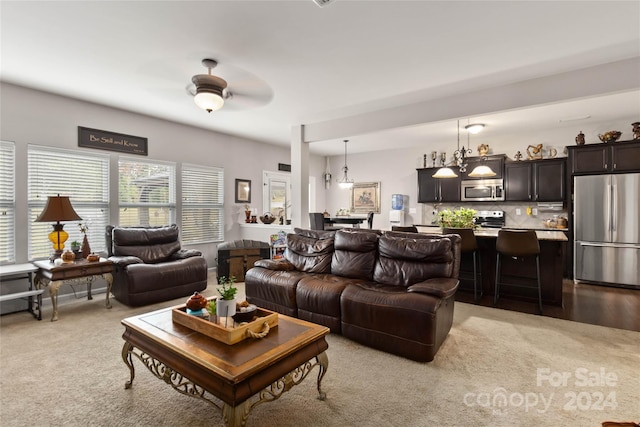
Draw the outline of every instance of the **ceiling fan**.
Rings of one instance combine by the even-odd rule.
[[[234,100],[228,104],[236,104],[235,107],[240,108],[255,107],[267,104],[272,98],[273,94],[268,85],[257,78],[248,76],[241,80],[236,81],[233,85],[233,90],[230,89],[226,80],[211,73],[211,70],[218,66],[218,61],[208,58],[202,59],[202,65],[208,70],[208,74],[197,74],[192,77],[192,83],[187,85],[186,89],[189,94],[194,97],[194,102],[201,108],[210,113],[218,110],[225,106],[227,101]]]

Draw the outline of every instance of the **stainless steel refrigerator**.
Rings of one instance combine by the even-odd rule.
[[[640,173],[587,176],[574,177],[574,279],[579,282],[600,283],[628,287],[640,287]]]

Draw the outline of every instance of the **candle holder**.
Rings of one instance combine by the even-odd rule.
[[[437,151],[432,151],[431,154],[432,163],[432,167],[435,167],[436,165],[437,155]]]
[[[441,155],[441,166],[446,166],[446,152],[442,152]]]

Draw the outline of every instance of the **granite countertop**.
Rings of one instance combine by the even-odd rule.
[[[538,240],[564,241],[568,241],[568,239],[564,232],[556,230],[535,230]],[[497,237],[499,229],[491,228],[481,228],[474,231],[474,234],[478,237]]]
[[[569,241],[562,229],[534,229],[539,240],[559,241],[564,242]],[[481,228],[481,227],[474,230],[474,234],[478,237],[487,237],[494,238],[498,236],[498,231],[501,229],[493,228]],[[424,232],[441,233],[441,227],[430,225],[414,225]],[[524,228],[512,228],[515,229],[526,229]]]

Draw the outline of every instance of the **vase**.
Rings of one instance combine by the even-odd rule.
[[[236,312],[236,302],[235,298],[231,300],[226,300],[219,298],[217,301],[216,313],[219,318],[228,317],[233,316]]]
[[[251,212],[250,210],[246,210],[245,212],[246,220],[245,218],[245,223],[250,223],[251,221]]]
[[[82,246],[82,256],[83,258],[87,258],[88,255],[91,254],[91,250],[86,234],[85,234],[83,239]]]

